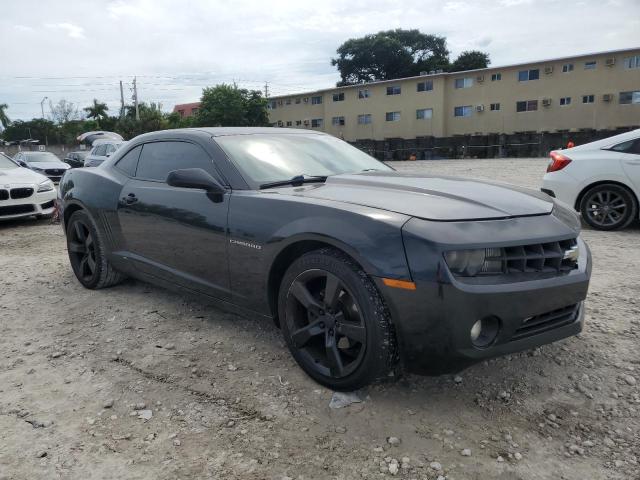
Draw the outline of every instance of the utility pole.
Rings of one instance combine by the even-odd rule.
[[[120,117],[121,121],[124,117],[124,103],[123,84],[121,79],[119,83],[120,85],[120,90],[121,102]]]
[[[44,106],[44,102],[49,98],[45,96],[40,103],[41,107],[42,119],[44,119],[45,118],[43,104]]]
[[[136,121],[140,121],[139,112],[138,96],[137,89],[137,81],[136,77],[134,77],[133,82],[133,88],[134,92],[133,97],[135,109],[135,115]]]
[[[265,97],[266,98],[270,97],[269,96],[269,85],[267,81],[265,81],[264,89]]]

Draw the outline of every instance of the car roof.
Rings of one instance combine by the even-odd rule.
[[[638,138],[640,138],[640,129],[630,131],[603,139],[577,146],[569,149],[563,150],[563,152],[593,150],[609,148],[621,143]]]
[[[146,141],[160,140],[170,138],[174,139],[181,138],[187,138],[196,136],[205,137],[213,137],[237,135],[243,135],[262,134],[275,135],[294,134],[317,135],[327,136],[326,133],[304,129],[283,128],[269,127],[197,127],[195,128],[189,128],[165,130],[147,133],[138,136],[131,140],[132,142],[141,140]]]
[[[54,156],[56,155],[51,152],[47,151],[20,151],[22,152],[17,152],[27,155],[46,154],[54,155]]]

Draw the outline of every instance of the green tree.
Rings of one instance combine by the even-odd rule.
[[[203,89],[200,107],[196,116],[195,123],[199,126],[268,126],[267,101],[260,91],[240,89],[233,85],[222,84],[216,86]]]
[[[108,106],[104,103],[100,102],[95,98],[92,105],[83,109],[87,113],[87,117],[95,120],[99,126],[100,120],[107,117]]]
[[[11,123],[11,121],[8,116],[6,112],[7,108],[8,110],[8,105],[5,103],[1,103],[0,106],[0,124],[3,128],[7,128]]]
[[[418,75],[422,71],[429,71],[449,68],[449,60],[445,37],[423,33],[416,29],[408,30],[396,29],[367,35],[363,37],[350,39],[343,43],[337,50],[338,57],[331,60],[332,65],[336,66],[342,77],[337,86],[346,85]]]
[[[490,59],[488,54],[480,51],[463,51],[450,66],[449,71],[453,72],[486,68],[490,63]]]
[[[57,126],[50,120],[40,118],[27,121],[17,120],[8,125],[3,132],[3,137],[5,141],[18,141],[30,139],[34,139],[39,140],[42,145],[48,141],[53,143],[57,138]]]
[[[135,111],[135,107],[126,105],[124,118],[116,121],[112,130],[123,135],[124,138],[130,139],[141,134],[159,130],[167,129],[169,126],[167,119],[167,115],[162,112],[159,104],[153,103],[148,104],[141,102],[138,107],[140,120],[136,120]]]

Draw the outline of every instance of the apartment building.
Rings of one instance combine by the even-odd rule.
[[[272,125],[280,127],[306,128],[326,132],[352,142],[360,140],[411,139],[422,137],[449,137],[459,135],[474,135],[578,131],[583,130],[612,130],[617,128],[640,127],[640,48],[633,48],[454,73],[426,73],[420,76],[344,87],[338,87],[297,94],[269,98],[269,114]]]

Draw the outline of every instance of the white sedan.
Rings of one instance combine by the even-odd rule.
[[[51,216],[54,211],[54,201],[56,197],[56,193],[53,182],[43,175],[26,168],[20,166],[4,154],[0,153],[0,220],[29,216],[35,216],[39,218]]]
[[[584,221],[597,230],[612,230],[626,227],[638,217],[640,193],[640,129],[632,131],[569,149],[550,152],[551,160],[544,177],[542,191],[569,205],[580,212]]]

